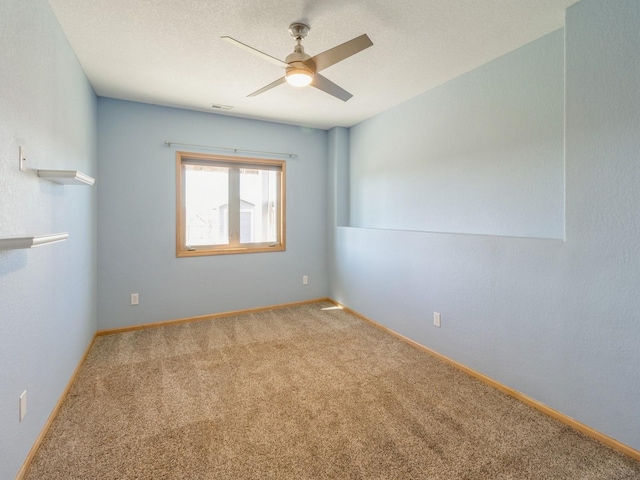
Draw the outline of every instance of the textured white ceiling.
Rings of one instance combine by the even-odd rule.
[[[519,47],[563,26],[565,9],[577,0],[322,0],[48,0],[51,5],[97,94],[102,96],[210,112],[212,103],[234,106],[228,114],[328,129],[334,126],[351,126]],[[220,36],[227,35],[283,60],[293,50],[294,42],[288,31],[289,23],[303,21],[312,27],[304,43],[307,53],[314,55],[367,32],[373,46],[323,71],[323,75],[355,95],[346,103],[310,87],[299,89],[284,84],[256,97],[246,96],[283,75],[282,69],[221,40]]]

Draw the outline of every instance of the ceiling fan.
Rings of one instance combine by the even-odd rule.
[[[303,23],[292,23],[289,27],[289,32],[296,42],[293,52],[282,61],[234,39],[228,36],[221,37],[222,39],[287,70],[284,76],[247,96],[255,96],[265,92],[285,82],[298,87],[310,85],[346,102],[353,96],[348,92],[318,73],[323,70],[373,45],[368,36],[364,34],[326,51],[312,57],[304,52],[302,41],[309,33],[310,27]]]

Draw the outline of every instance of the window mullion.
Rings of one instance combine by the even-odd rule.
[[[240,172],[238,168],[229,168],[229,212],[229,244],[232,246],[240,246]]]

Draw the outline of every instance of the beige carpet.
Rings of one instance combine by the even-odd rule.
[[[187,324],[99,337],[27,474],[27,479],[441,479],[640,479],[640,464],[586,437],[383,332],[327,302]]]

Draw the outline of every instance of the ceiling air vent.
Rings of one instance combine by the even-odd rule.
[[[211,107],[215,110],[219,110],[228,111],[232,109],[234,107],[232,106],[225,105],[219,104],[212,104]]]

